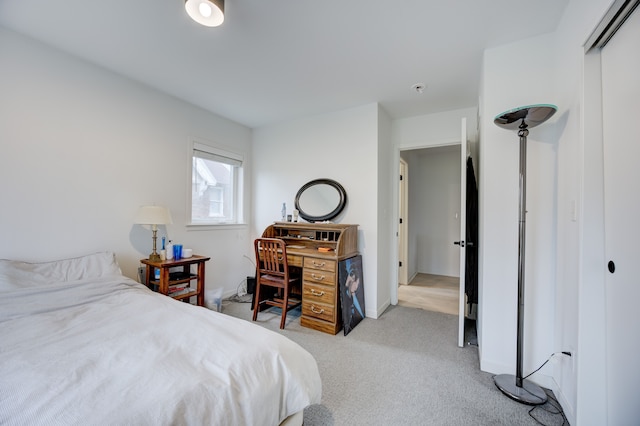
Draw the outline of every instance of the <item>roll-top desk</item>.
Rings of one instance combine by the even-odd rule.
[[[358,225],[318,223],[277,222],[265,229],[262,236],[270,238],[279,238],[284,240],[287,246],[287,257],[289,266],[302,268],[302,306],[301,325],[307,327],[335,335],[342,327],[342,319],[338,275],[338,265],[340,261],[357,255],[358,237]]]

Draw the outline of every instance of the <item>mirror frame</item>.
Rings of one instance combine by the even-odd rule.
[[[324,178],[322,179],[316,179],[307,183],[300,188],[295,197],[295,207],[298,211],[300,217],[309,222],[318,222],[330,220],[339,215],[345,207],[347,202],[347,195],[345,189],[336,181]],[[305,212],[300,207],[299,200],[304,191],[316,185],[324,185],[322,184],[331,186],[338,192],[340,200],[335,209],[323,215],[317,216],[313,216]]]

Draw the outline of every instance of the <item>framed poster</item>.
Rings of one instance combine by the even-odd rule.
[[[342,310],[344,333],[345,337],[364,317],[365,313],[364,286],[363,279],[362,258],[361,254],[357,256],[341,261],[339,265],[339,277],[340,297]]]

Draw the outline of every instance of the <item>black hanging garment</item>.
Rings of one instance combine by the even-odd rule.
[[[478,193],[473,164],[471,157],[467,157],[466,202],[466,235],[465,254],[466,258],[465,267],[465,291],[467,298],[467,302],[469,305],[478,303]]]

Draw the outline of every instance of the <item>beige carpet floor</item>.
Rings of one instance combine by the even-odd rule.
[[[459,293],[459,278],[453,277],[419,273],[408,285],[400,285],[398,289],[398,305],[407,307],[424,309],[430,311],[445,313],[456,315],[458,314]]]
[[[459,349],[457,339],[458,316],[424,310],[390,305],[378,319],[366,318],[346,336],[341,332],[331,335],[300,326],[299,311],[288,313],[285,330],[279,330],[280,315],[269,311],[261,312],[255,324],[290,338],[312,354],[316,360],[322,381],[322,398],[320,404],[311,405],[304,410],[304,426],[519,426],[562,425],[564,417],[550,414],[558,411],[557,404],[551,400],[547,404],[534,407],[519,403],[503,395],[495,385],[491,374],[480,371],[477,346],[469,345]],[[236,303],[224,300],[223,314],[251,321],[251,311],[249,303]],[[245,295],[244,300],[251,301],[251,295]]]

